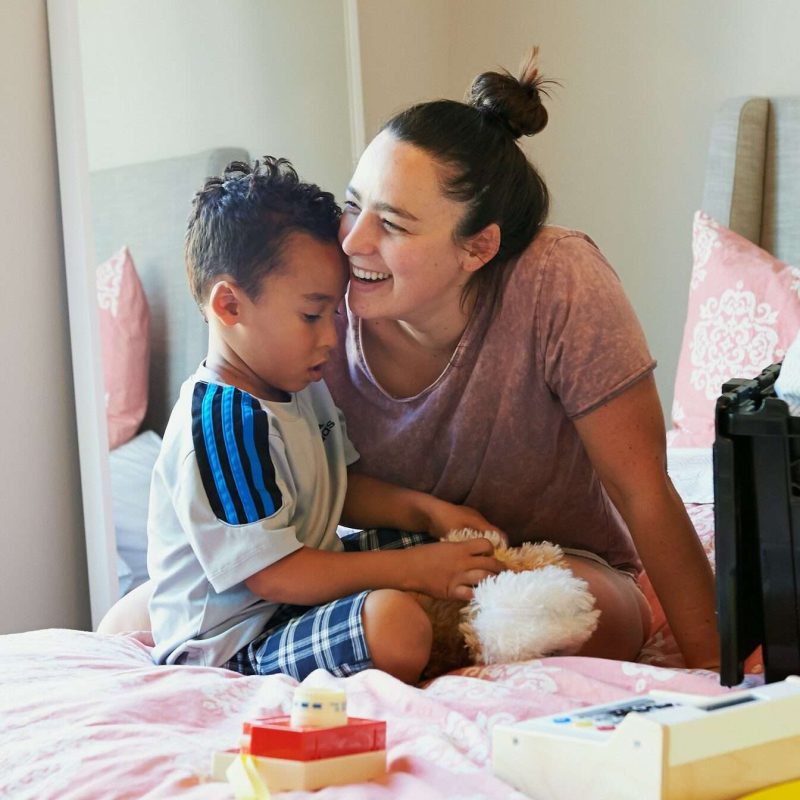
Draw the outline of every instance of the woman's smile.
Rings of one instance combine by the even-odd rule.
[[[351,265],[351,272],[353,277],[359,280],[369,282],[380,282],[391,278],[391,274],[389,273],[375,271],[361,268]]]

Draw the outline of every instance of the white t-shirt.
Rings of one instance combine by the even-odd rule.
[[[155,662],[212,666],[221,665],[261,633],[278,605],[255,595],[243,583],[248,577],[304,546],[327,550],[342,549],[336,532],[346,492],[346,467],[359,458],[347,436],[345,424],[324,383],[313,383],[284,403],[261,400],[222,382],[203,365],[183,385],[167,426],[151,484],[148,525],[148,570],[155,586],[150,608],[155,644],[153,655]]]

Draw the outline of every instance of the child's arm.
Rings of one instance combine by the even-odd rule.
[[[485,538],[470,541],[434,543],[401,550],[358,552],[332,552],[303,547],[257,573],[245,582],[255,594],[277,602],[304,605],[318,605],[359,591],[385,588],[418,591],[433,597],[470,600],[474,586],[483,579],[500,571],[502,567],[493,557],[493,547]],[[455,505],[421,492],[396,486],[361,474],[350,472],[341,520],[346,526],[363,528],[388,527],[417,532],[424,531],[441,538],[450,530],[467,527],[479,530],[496,530],[478,511],[468,507]]]
[[[437,598],[470,600],[474,586],[485,578],[501,571],[502,566],[492,555],[494,549],[488,540],[479,538],[461,542],[440,542],[399,550],[355,552],[329,552],[304,546],[258,572],[245,581],[247,587],[257,595],[276,602],[303,605],[319,605],[360,591],[387,588],[418,591]]]
[[[476,510],[466,506],[456,505],[439,499],[429,494],[401,487],[349,470],[347,488],[341,520],[342,524],[349,527],[365,529],[379,527],[387,527],[416,532],[426,532],[438,538],[445,536],[449,531],[462,528],[470,528],[481,531],[498,530]]]

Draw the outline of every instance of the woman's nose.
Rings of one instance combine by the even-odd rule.
[[[343,214],[340,224],[340,239],[342,248],[346,255],[351,256],[367,253],[373,248],[372,236],[369,231],[369,225],[368,218],[362,213],[355,214],[351,212]]]

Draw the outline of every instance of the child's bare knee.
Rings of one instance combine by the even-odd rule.
[[[424,611],[412,596],[398,590],[383,589],[370,592],[365,602],[362,613],[365,636],[374,666],[408,683],[416,683],[430,656],[432,637],[431,625]]]

